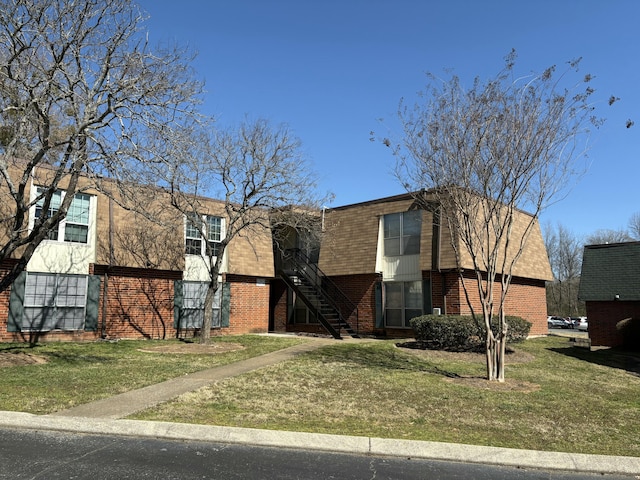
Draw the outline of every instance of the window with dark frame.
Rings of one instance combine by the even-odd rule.
[[[422,281],[410,281],[408,282],[384,282],[385,294],[385,323],[387,327],[410,328],[410,319],[423,315],[423,302]]]

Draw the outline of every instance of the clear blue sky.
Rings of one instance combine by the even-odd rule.
[[[334,207],[402,193],[403,189],[391,175],[394,159],[382,143],[369,141],[371,130],[383,135],[386,129],[397,130],[396,112],[401,96],[411,100],[425,86],[425,72],[441,73],[448,67],[469,84],[476,75],[485,78],[495,75],[503,66],[503,57],[514,47],[518,53],[517,71],[527,73],[582,56],[581,72],[596,75],[593,85],[604,105],[600,111],[608,121],[591,135],[590,168],[566,199],[543,213],[541,223],[561,223],[580,236],[602,228],[616,229],[625,227],[631,214],[640,210],[640,1],[629,0],[249,0],[139,0],[140,5],[151,17],[147,23],[151,42],[177,42],[199,53],[194,67],[207,84],[205,112],[215,116],[220,124],[235,124],[246,116],[287,123],[302,140],[305,152],[319,174],[320,188],[335,193]],[[612,94],[622,99],[609,108],[606,101]],[[637,124],[628,130],[624,124],[629,117]]]

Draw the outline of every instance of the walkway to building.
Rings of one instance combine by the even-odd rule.
[[[640,458],[537,451],[433,442],[281,431],[149,421],[125,420],[127,416],[220,380],[285,361],[303,353],[337,342],[359,342],[372,340],[360,339],[336,340],[324,338],[313,338],[308,342],[281,350],[235,363],[202,371],[48,415],[36,415],[20,412],[0,411],[0,426],[9,428],[73,432],[83,434],[117,435],[219,443],[236,443],[271,447],[355,453],[364,455],[397,456],[514,467],[618,475],[640,475]]]
[[[284,349],[230,364],[216,367],[175,378],[156,384],[78,406],[51,414],[53,416],[80,417],[102,419],[121,419],[164,402],[171,400],[185,393],[190,392],[224,379],[235,376],[288,360],[302,353],[314,350],[328,344],[338,341],[356,341],[355,339],[343,340],[336,340],[320,337],[310,337],[310,341]]]

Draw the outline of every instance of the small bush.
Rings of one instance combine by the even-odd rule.
[[[640,351],[640,319],[636,318],[628,318],[617,322],[616,328],[622,337],[623,341],[623,348],[634,351]]]
[[[484,325],[481,320],[479,325],[474,321],[472,316],[448,315],[426,315],[410,320],[417,341],[425,344],[428,348],[435,349],[458,351],[480,350],[484,349],[485,333]],[[507,338],[507,343],[517,343],[526,339],[530,329],[531,323],[519,317],[507,316],[506,320],[508,325]],[[497,334],[498,318],[494,317],[492,324],[492,330]]]

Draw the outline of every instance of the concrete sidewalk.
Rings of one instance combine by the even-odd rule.
[[[21,412],[0,412],[0,426],[9,428],[59,431],[80,433],[145,437],[205,442],[238,443],[262,446],[339,452],[381,456],[395,456],[549,470],[560,470],[588,473],[628,475],[640,475],[640,458],[536,451],[444,443],[292,432],[147,421],[123,420],[127,416],[220,380],[288,360],[298,355],[336,342],[331,339],[315,338],[309,342],[235,363],[198,372],[133,391],[52,414],[40,416]],[[364,340],[342,340],[347,341],[368,341]]]

